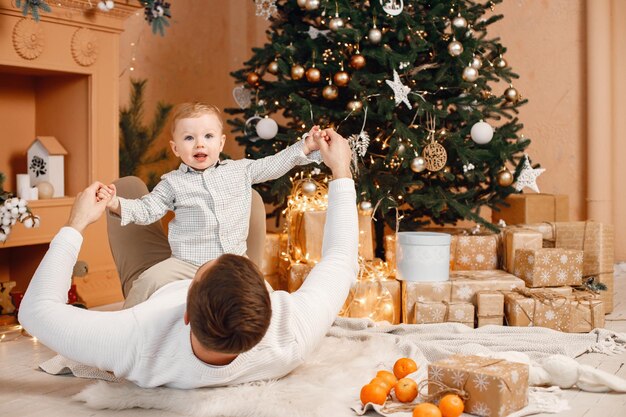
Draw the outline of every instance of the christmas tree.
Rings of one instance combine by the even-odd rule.
[[[453,224],[462,219],[469,219],[493,229],[494,225],[479,216],[481,206],[493,208],[501,204],[507,195],[516,192],[513,183],[522,173],[526,159],[523,152],[531,141],[518,134],[522,126],[517,117],[518,109],[525,102],[511,83],[516,76],[505,59],[506,48],[488,34],[488,27],[504,17],[492,11],[501,0],[493,0],[482,4],[469,0],[286,0],[256,0],[257,14],[269,19],[268,43],[255,49],[243,68],[231,74],[241,84],[234,93],[240,109],[228,109],[236,118],[231,121],[239,143],[245,146],[246,156],[254,159],[273,154],[289,145],[315,124],[333,127],[351,141],[355,155],[354,170],[360,208],[367,210],[379,205],[376,215],[395,228],[397,207],[401,215],[400,229],[411,230],[431,221],[437,224]],[[315,165],[294,170],[281,179],[258,187],[265,201],[277,204],[276,215],[284,206],[294,178],[316,176]],[[267,129],[272,120],[253,125],[265,116],[282,121],[276,134]]]

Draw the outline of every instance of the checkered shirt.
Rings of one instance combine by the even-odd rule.
[[[168,238],[174,257],[198,266],[225,253],[241,255],[246,254],[251,202],[251,185],[275,179],[284,175],[295,166],[321,162],[319,151],[313,152],[307,158],[302,149],[304,141],[300,141],[276,154],[257,160],[244,159],[240,160],[225,160],[203,171],[197,171],[183,164],[176,170],[163,175],[153,191],[139,199],[135,200],[120,198],[122,226],[131,223],[144,225],[153,223],[163,217],[170,210],[175,211],[175,217],[169,224]]]

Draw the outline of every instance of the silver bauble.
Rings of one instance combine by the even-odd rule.
[[[310,181],[305,181],[302,185],[302,190],[305,195],[313,195],[317,190],[317,186],[314,182]]]
[[[372,203],[369,201],[361,201],[359,205],[361,210],[365,212],[368,212],[372,210]]]
[[[469,66],[474,68],[477,69],[477,70],[482,68],[483,63],[481,57],[475,54],[470,62]]]
[[[448,46],[448,51],[451,56],[457,56],[461,55],[464,49],[462,44],[454,39]]]
[[[516,90],[512,85],[506,89],[504,93],[504,98],[505,96],[506,101],[513,103],[519,101],[520,97],[518,90]]]
[[[464,17],[460,16],[456,16],[452,21],[452,25],[456,28],[465,28],[468,26],[468,22],[467,21]]]
[[[320,5],[320,0],[306,0],[305,5],[306,10],[308,10],[310,11],[318,9]]]
[[[374,27],[369,30],[368,37],[371,43],[376,44],[380,43],[382,39],[382,33],[379,28]]]
[[[479,73],[477,69],[469,66],[464,68],[462,76],[465,81],[469,82],[473,82],[477,80]]]
[[[495,59],[494,64],[497,68],[505,68],[508,64],[506,60],[501,56]]]
[[[329,23],[329,27],[332,31],[336,31],[340,29],[344,28],[345,24],[344,20],[341,18],[337,16],[337,17],[332,18]]]
[[[416,173],[419,173],[425,170],[426,166],[426,162],[424,158],[421,156],[416,156],[411,162],[410,166],[412,171]]]

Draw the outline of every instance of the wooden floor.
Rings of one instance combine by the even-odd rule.
[[[16,339],[0,343],[0,415],[13,417],[98,416],[146,416],[164,417],[177,415],[167,412],[137,409],[122,411],[99,411],[91,410],[79,403],[72,401],[71,397],[93,381],[63,376],[51,376],[36,370],[38,364],[52,357],[55,354],[33,339],[23,336]],[[566,397],[569,401],[571,410],[558,414],[542,415],[540,416],[585,417],[626,417],[626,394],[597,394],[581,392],[577,390],[567,390]],[[626,333],[626,264],[620,264],[616,278],[615,311],[607,317],[607,328]],[[626,379],[626,353],[614,356],[596,354],[587,354],[579,358],[580,362],[591,365]]]

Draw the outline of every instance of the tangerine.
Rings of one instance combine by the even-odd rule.
[[[393,373],[385,370],[381,370],[377,372],[376,377],[385,379],[391,386],[394,386],[398,381],[398,380]]]
[[[400,379],[394,387],[395,394],[398,401],[403,402],[411,402],[417,397],[418,393],[418,388],[417,384],[413,379],[404,377]]]
[[[418,367],[415,361],[409,358],[399,358],[395,363],[393,368],[393,372],[396,378],[400,379],[418,370]]]
[[[390,383],[386,380],[380,377],[376,377],[371,380],[369,384],[376,384],[382,386],[386,391],[388,395],[389,393],[393,387],[393,384]]]
[[[463,413],[464,409],[464,404],[462,399],[458,395],[454,394],[448,394],[441,399],[439,403],[439,408],[442,414],[442,417],[459,417]]]
[[[412,417],[442,417],[442,413],[438,407],[431,403],[421,403],[416,406],[413,410]]]
[[[360,399],[363,405],[365,405],[368,403],[372,403],[380,405],[384,404],[387,398],[387,393],[386,389],[382,386],[378,384],[368,384],[363,386],[360,393]]]

